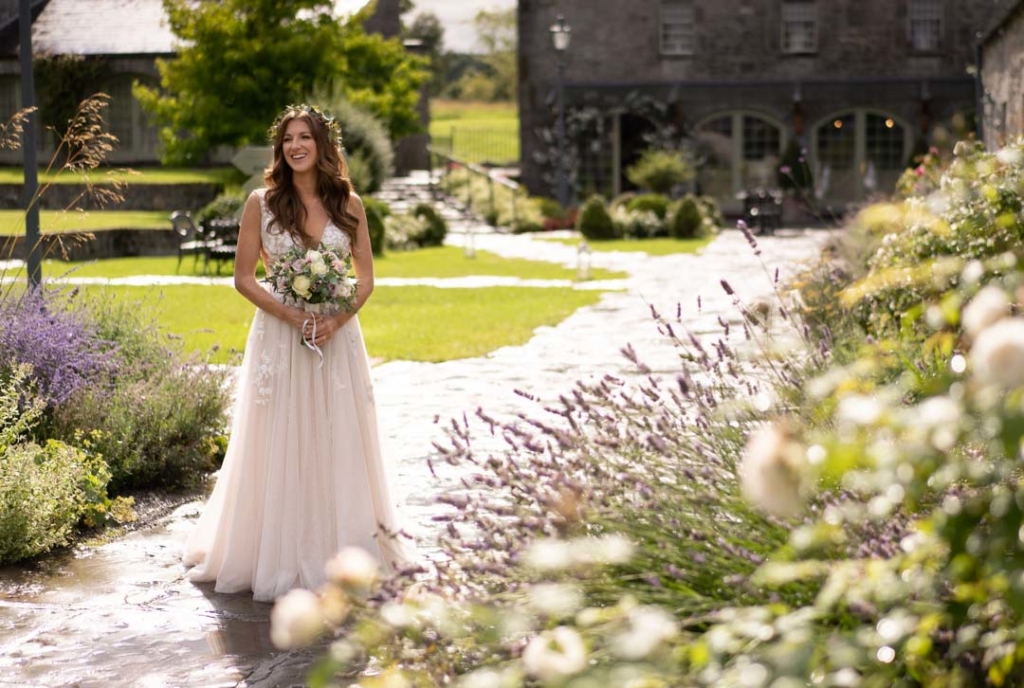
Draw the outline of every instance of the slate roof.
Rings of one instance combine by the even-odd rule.
[[[175,52],[173,48],[175,39],[167,23],[161,0],[49,0],[33,25],[33,52],[40,53],[90,55],[169,55]]]
[[[1024,0],[1011,0],[1008,5],[1003,7],[1001,11],[996,14],[996,18],[982,34],[980,41],[981,45],[985,45],[992,39],[1002,32],[1003,28],[1008,24],[1013,16],[1018,12],[1024,9]]]

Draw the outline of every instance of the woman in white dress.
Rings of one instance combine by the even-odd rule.
[[[397,532],[396,509],[390,495],[387,472],[381,456],[369,364],[356,313],[374,291],[373,262],[365,212],[348,179],[336,123],[314,107],[300,106],[287,108],[271,130],[274,160],[265,175],[266,188],[251,193],[243,211],[235,264],[235,288],[258,308],[248,338],[239,378],[229,446],[213,492],[186,547],[184,560],[194,581],[215,581],[216,592],[252,592],[255,599],[269,601],[295,587],[315,588],[325,581],[324,565],[341,547],[358,546],[377,556],[385,572],[405,562],[404,546],[391,535]],[[358,284],[354,310],[314,313],[286,301],[255,278],[258,261],[269,267],[295,247],[315,248],[321,245],[351,257]],[[322,359],[302,339],[322,350]]]

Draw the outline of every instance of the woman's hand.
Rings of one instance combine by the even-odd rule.
[[[306,322],[302,326],[302,336],[306,341],[319,347],[324,346],[344,325],[352,317],[352,313],[341,313],[331,316],[319,314],[305,313]]]

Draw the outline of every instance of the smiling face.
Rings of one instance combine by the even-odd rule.
[[[306,173],[316,168],[318,155],[317,145],[309,123],[305,118],[296,117],[287,123],[282,140],[281,153],[287,165],[296,173]]]

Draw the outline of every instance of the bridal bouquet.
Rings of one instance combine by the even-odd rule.
[[[343,310],[352,310],[355,302],[357,284],[351,270],[351,256],[341,257],[331,249],[306,249],[298,247],[289,252],[278,262],[269,269],[267,280],[275,291],[284,295],[287,301],[292,301],[310,311],[320,311],[306,305],[319,305],[336,306]]]

